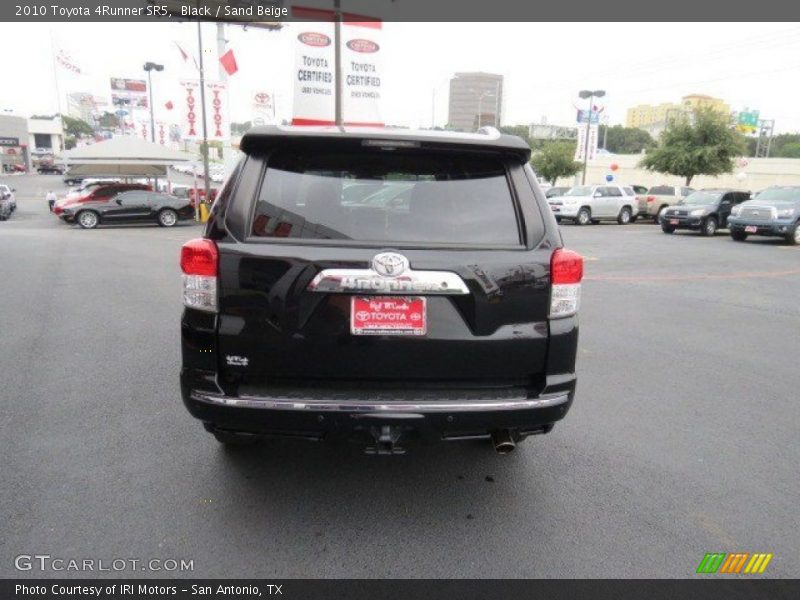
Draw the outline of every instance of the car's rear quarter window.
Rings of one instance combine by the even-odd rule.
[[[263,238],[303,238],[309,240],[350,240],[362,242],[435,243],[459,245],[519,245],[521,241],[516,206],[503,160],[493,153],[449,153],[426,151],[366,150],[339,152],[329,151],[315,152],[286,150],[278,151],[269,156],[252,221],[251,236]]]

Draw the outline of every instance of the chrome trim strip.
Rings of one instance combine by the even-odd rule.
[[[286,411],[316,411],[350,413],[440,413],[481,412],[546,408],[566,403],[569,399],[569,394],[563,394],[532,399],[499,400],[495,401],[453,402],[425,401],[388,403],[380,400],[343,402],[339,401],[302,401],[278,398],[261,398],[249,396],[235,397],[207,394],[194,391],[190,394],[192,399],[220,406]]]
[[[319,272],[307,287],[308,291],[328,293],[348,293],[398,295],[406,295],[416,293],[423,293],[427,295],[468,295],[469,291],[463,279],[455,273],[444,271],[418,271],[408,268],[399,277],[384,277],[372,269],[326,269]]]

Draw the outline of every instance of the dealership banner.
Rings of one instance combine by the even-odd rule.
[[[597,154],[599,134],[598,133],[598,123],[593,123],[589,125],[588,137],[589,135],[588,152],[588,160],[594,160]],[[587,127],[581,125],[578,129],[577,146],[575,156],[575,161],[584,161],[584,155],[586,148]]]
[[[294,85],[293,117],[292,125],[332,125],[335,121],[335,53],[333,44],[334,34],[334,22],[313,22],[303,23],[298,27],[299,31],[295,38],[295,68],[293,73]]]
[[[261,90],[256,90],[251,94],[252,102],[252,125],[257,126],[275,123],[275,102],[274,93]]]
[[[383,119],[381,113],[382,85],[381,39],[382,25],[380,21],[363,19],[358,21],[346,21],[342,22],[340,39],[342,77],[341,88],[341,102],[343,124],[383,126]],[[332,125],[335,121],[335,70],[334,23],[330,21],[317,21],[302,24],[295,40],[294,98],[292,124],[297,125]],[[323,14],[329,11],[316,11]]]
[[[382,24],[378,21],[366,21],[362,22],[344,22],[341,28],[342,36],[342,112],[344,124],[353,125],[384,126],[381,112],[382,82],[382,55],[381,42]]]
[[[132,109],[143,108],[148,108],[148,103],[147,84],[146,80],[118,78],[111,78],[110,81],[112,103],[115,107]]]
[[[230,129],[228,99],[228,91],[225,83],[205,81],[205,95],[207,140],[212,141],[221,141],[230,139]],[[183,139],[197,140],[203,138],[203,126],[201,102],[200,84],[199,80],[182,80],[183,96],[182,102],[183,114],[183,120],[181,125]]]

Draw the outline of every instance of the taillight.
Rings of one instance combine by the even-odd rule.
[[[649,203],[655,202],[655,196],[649,195],[648,197],[647,195],[646,201]]]
[[[213,241],[205,239],[195,239],[184,244],[181,250],[181,258],[180,262],[183,273],[183,300],[186,307],[209,312],[214,312],[218,311],[217,294],[218,250],[216,245]]]
[[[574,315],[578,312],[580,297],[580,285],[583,275],[583,260],[582,256],[571,250],[560,248],[554,251],[551,260],[551,295],[550,318],[560,318]]]

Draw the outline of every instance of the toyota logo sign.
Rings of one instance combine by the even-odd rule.
[[[391,252],[385,252],[376,255],[372,260],[372,269],[378,274],[385,277],[397,277],[405,272],[409,267],[409,263],[407,258],[400,254]]]

